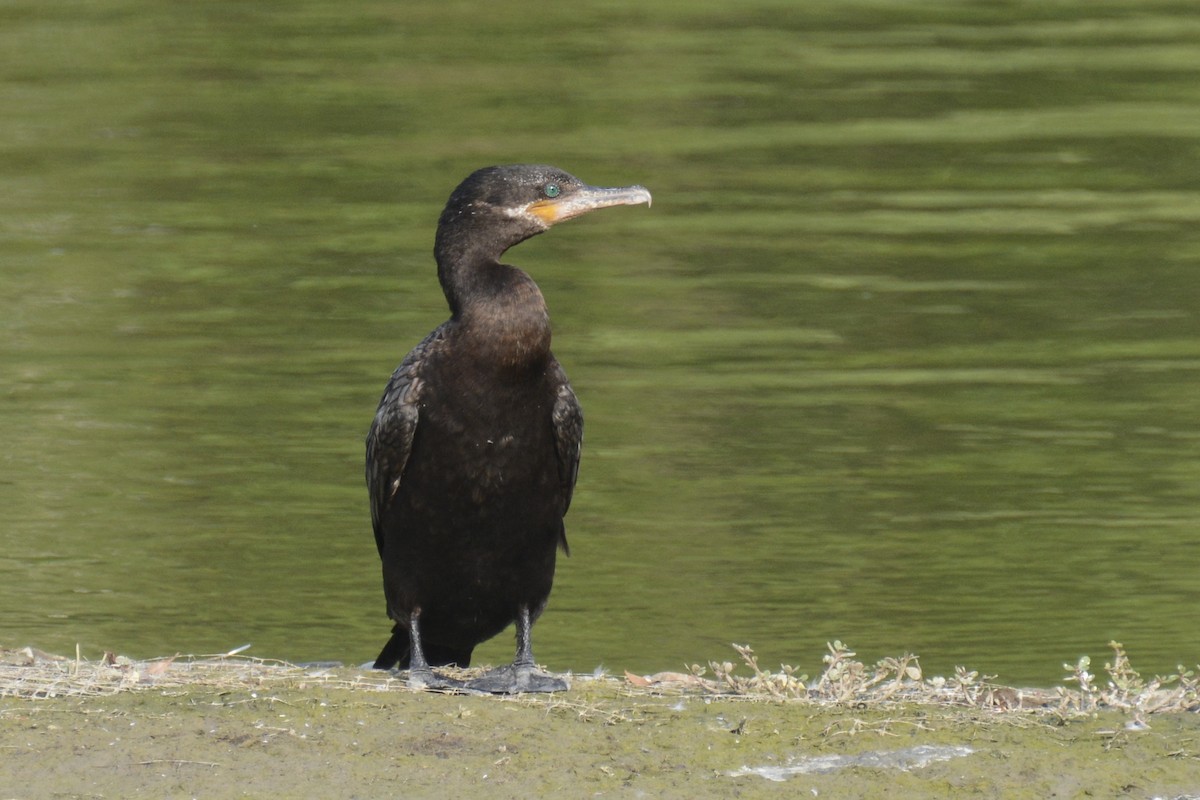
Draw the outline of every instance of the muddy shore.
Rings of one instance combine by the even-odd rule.
[[[1112,709],[1067,717],[1050,712],[911,702],[830,704],[774,698],[714,695],[627,678],[574,676],[566,694],[509,698],[413,692],[399,681],[350,669],[302,670],[261,664],[230,679],[193,674],[187,680],[161,681],[181,667],[164,661],[134,670],[109,667],[118,681],[83,691],[72,685],[26,685],[26,693],[0,697],[0,798],[202,797],[574,797],[1077,797],[1200,798],[1200,715],[1186,710],[1143,717]]]

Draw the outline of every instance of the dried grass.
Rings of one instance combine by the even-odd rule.
[[[743,663],[709,662],[707,666],[692,665],[690,673],[661,673],[656,676],[627,676],[631,683],[647,689],[674,688],[717,695],[801,702],[819,706],[887,707],[902,704],[971,707],[998,711],[1041,711],[1067,718],[1113,709],[1131,714],[1135,725],[1143,722],[1146,715],[1165,712],[1200,711],[1200,677],[1180,665],[1174,674],[1146,679],[1133,668],[1121,643],[1109,642],[1114,658],[1103,666],[1108,679],[1101,684],[1089,670],[1091,661],[1085,657],[1075,664],[1064,664],[1064,683],[1074,683],[1078,688],[1062,686],[1046,689],[1009,687],[994,682],[995,677],[957,666],[953,677],[924,677],[917,655],[884,658],[870,667],[855,658],[856,654],[840,641],[829,643],[823,671],[814,682],[787,664],[774,673],[761,667],[751,646],[733,644]],[[748,667],[750,674],[740,674],[741,667]]]
[[[213,655],[170,656],[143,661],[136,661],[108,652],[98,661],[85,660],[78,655],[73,659],[54,655],[27,647],[18,650],[0,649],[0,696],[40,699],[113,695],[125,691],[150,688],[170,689],[251,690],[291,687],[302,688],[312,685],[384,691],[407,688],[404,682],[385,672],[367,671],[349,673],[345,670],[313,669],[282,662],[243,656],[236,652]]]
[[[924,677],[916,655],[884,658],[871,667],[859,661],[844,643],[829,643],[822,673],[813,681],[787,664],[775,672],[762,668],[751,646],[733,645],[742,662],[709,662],[707,666],[693,665],[689,672],[666,672],[643,676],[627,673],[618,690],[631,698],[668,694],[697,694],[749,700],[774,700],[829,707],[887,708],[905,704],[979,708],[997,712],[1029,710],[1070,718],[1112,708],[1130,714],[1132,726],[1142,725],[1148,715],[1165,712],[1200,711],[1200,680],[1193,671],[1179,667],[1177,673],[1146,679],[1132,667],[1121,643],[1109,642],[1114,658],[1104,664],[1105,680],[1092,674],[1088,657],[1074,664],[1064,664],[1066,685],[1048,689],[1023,689],[994,684],[994,677],[959,667],[951,677]],[[166,691],[264,691],[321,687],[379,692],[412,691],[403,680],[383,671],[310,667],[240,655],[240,650],[218,655],[166,657],[137,662],[108,652],[98,661],[58,656],[28,648],[0,650],[0,697],[39,699],[109,695],[151,688]],[[624,714],[568,695],[552,697],[550,705],[590,718]]]

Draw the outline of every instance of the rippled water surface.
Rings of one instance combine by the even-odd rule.
[[[583,466],[567,529],[573,546],[535,636],[537,657],[555,669],[652,671],[732,656],[728,642],[751,643],[768,666],[786,661],[815,672],[827,639],[847,640],[865,660],[916,651],[929,674],[963,664],[1013,682],[1054,683],[1062,665],[1119,639],[1148,673],[1200,661],[1200,23],[1190,2],[1005,3],[615,2],[557,5],[361,2],[99,2],[5,3],[0,22],[0,644],[135,655],[222,651],[252,641],[256,656],[358,662],[372,658],[388,632],[362,480],[362,440],[385,380],[404,353],[446,315],[430,255],[435,221],[449,190],[472,169],[493,162],[550,161],[595,184],[645,183],[655,206],[602,212],[519,246],[508,257],[538,278],[554,315],[556,346],[588,417]],[[507,635],[480,649],[482,661],[509,659]]]

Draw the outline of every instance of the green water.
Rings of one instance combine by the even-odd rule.
[[[607,211],[564,226],[509,253],[539,280],[555,318],[555,346],[588,417],[584,461],[568,528],[572,549],[535,638],[537,657],[554,669],[654,671],[732,655],[728,642],[752,643],[765,661],[816,670],[827,639],[845,639],[867,660],[913,650],[931,674],[964,664],[1012,682],[1057,682],[1061,663],[1124,641],[1136,665],[1153,672],[1200,661],[1200,19],[1192,2],[644,2],[520,3],[15,1],[0,7],[0,644],[145,656],[226,650],[250,641],[263,658],[368,660],[388,632],[361,474],[363,437],[384,383],[403,353],[446,316],[430,253],[437,212],[455,183],[478,165],[550,161],[595,184],[645,183],[655,206]],[[480,649],[485,662],[510,658],[507,635]]]

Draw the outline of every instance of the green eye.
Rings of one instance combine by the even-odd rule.
[[[543,191],[547,198],[556,198],[561,192],[560,187],[556,184],[551,183],[546,185]]]

